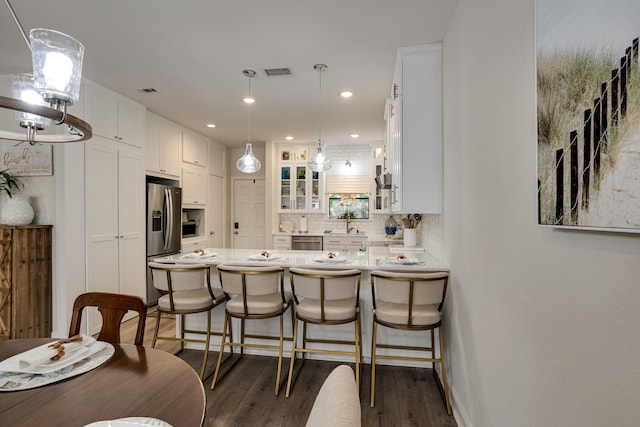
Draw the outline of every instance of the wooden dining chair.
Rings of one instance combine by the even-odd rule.
[[[102,316],[102,327],[96,339],[114,344],[118,344],[121,342],[120,335],[120,328],[123,317],[129,311],[134,311],[138,313],[138,322],[134,345],[143,346],[144,336],[144,332],[147,310],[144,301],[139,297],[130,295],[98,292],[88,292],[80,295],[75,299],[73,309],[69,333],[69,336],[80,334],[82,319],[82,314],[85,307],[96,307]]]

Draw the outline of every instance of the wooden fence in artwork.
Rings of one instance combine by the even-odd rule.
[[[569,174],[568,192],[564,182],[565,172],[565,148],[558,148],[555,153],[556,197],[555,221],[556,225],[562,225],[567,217],[564,210],[566,193],[569,198],[569,219],[571,224],[576,224],[578,217],[578,203],[580,184],[582,185],[581,204],[581,209],[588,210],[590,189],[594,180],[601,177],[601,154],[607,151],[610,132],[618,126],[619,122],[624,119],[627,113],[629,84],[632,73],[638,73],[639,38],[635,38],[630,46],[626,48],[625,55],[620,58],[620,66],[611,71],[611,79],[601,83],[600,95],[594,99],[592,108],[584,109],[584,115],[582,133],[582,150],[583,158],[582,167],[579,163],[579,129],[571,130],[569,137],[569,151],[568,160]]]

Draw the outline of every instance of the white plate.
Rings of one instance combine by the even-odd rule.
[[[167,427],[171,427],[171,425],[161,420],[153,418],[139,417],[132,417],[128,418],[125,418],[113,420],[95,422],[84,426],[85,427],[121,427],[144,426]]]
[[[422,264],[425,262],[416,258],[412,258],[398,259],[395,257],[390,257],[385,260],[385,262],[390,264],[405,265],[413,265]]]
[[[247,260],[254,261],[276,261],[282,259],[281,257],[272,255],[268,256],[265,256],[260,254],[256,254],[254,255],[250,255],[247,259]]]
[[[327,263],[345,263],[348,261],[346,257],[342,256],[337,256],[333,258],[329,258],[328,256],[324,256],[322,257],[318,257],[314,258],[315,263],[316,262]]]
[[[205,250],[203,254],[201,254],[194,252],[184,254],[179,257],[179,259],[204,259],[208,258],[217,257],[218,255],[217,253],[211,252]]]
[[[20,372],[38,374],[44,374],[53,372],[69,366],[78,361],[90,356],[104,348],[105,344],[104,342],[99,341],[89,346],[80,348],[67,358],[63,358],[58,361],[52,361],[29,368],[20,369]]]

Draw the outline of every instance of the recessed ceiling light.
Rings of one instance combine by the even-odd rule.
[[[350,136],[355,139],[355,138],[359,138],[360,135],[356,133],[352,133]]]
[[[246,97],[243,99],[243,103],[244,102],[248,104],[251,104],[255,102],[255,99],[252,97]]]
[[[348,91],[344,91],[340,93],[340,96],[344,98],[350,98],[353,94],[352,92]]]
[[[292,136],[286,136],[285,139],[289,141],[293,140],[295,138]]]
[[[208,126],[207,127],[211,128],[215,128],[216,126],[215,124],[211,123],[210,123],[206,125]]]

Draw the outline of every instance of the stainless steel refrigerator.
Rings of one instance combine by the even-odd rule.
[[[157,183],[147,183],[147,262],[153,259],[179,253],[181,248],[181,188]],[[156,304],[160,294],[152,285],[149,268],[147,271],[147,304],[152,305]]]

